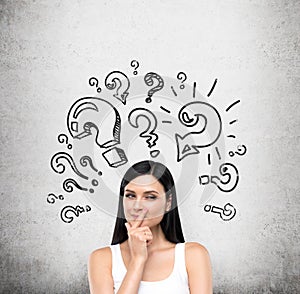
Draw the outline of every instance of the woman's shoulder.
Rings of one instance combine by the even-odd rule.
[[[101,264],[110,265],[111,267],[111,255],[112,255],[111,251],[110,246],[105,246],[107,247],[103,247],[96,249],[90,253],[89,258],[89,262],[92,263],[97,263],[97,264],[101,262]]]
[[[186,242],[185,245],[185,253],[186,261],[187,265],[192,264],[194,264],[198,262],[202,262],[205,260],[209,259],[209,255],[208,251],[205,246],[197,242]]]

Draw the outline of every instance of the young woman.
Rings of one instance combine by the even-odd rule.
[[[195,242],[185,242],[183,235],[178,211],[175,186],[173,178],[167,167],[160,163],[151,161],[142,161],[132,166],[125,174],[121,184],[118,210],[112,242],[110,246],[98,249],[90,254],[88,273],[91,294],[111,294],[115,293],[122,294],[169,294],[212,294],[212,275],[209,255],[205,247]]]

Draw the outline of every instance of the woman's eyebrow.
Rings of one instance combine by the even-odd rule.
[[[136,192],[128,189],[124,190],[127,192],[135,193]]]
[[[151,190],[143,192],[143,194],[153,193],[160,194],[156,191],[154,190]],[[135,194],[135,191],[127,189],[126,188],[125,192],[130,192]]]

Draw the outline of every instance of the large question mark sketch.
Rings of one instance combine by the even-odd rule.
[[[179,121],[184,125],[189,128],[193,128],[193,130],[184,135],[175,134],[175,138],[177,146],[177,160],[178,162],[182,160],[187,156],[199,153],[199,148],[207,147],[213,145],[218,139],[221,133],[222,129],[222,124],[221,117],[217,110],[211,105],[205,102],[199,101],[195,102],[191,102],[187,104],[181,108],[178,114]],[[193,144],[190,137],[197,134],[196,139],[197,144]],[[209,137],[207,131],[209,128]]]
[[[227,195],[237,188],[240,178],[236,163],[227,161],[220,143],[225,135],[228,140],[237,139],[234,133],[224,134],[226,130],[221,117],[221,113],[214,104],[199,100],[204,97],[196,90],[197,84],[195,80],[190,88],[187,82],[187,74],[181,70],[175,78],[169,79],[154,72],[148,72],[139,79],[137,70],[141,64],[136,60],[132,60],[129,64],[134,76],[129,79],[127,74],[122,71],[116,70],[110,72],[103,81],[93,75],[89,80],[88,85],[94,88],[101,97],[92,97],[88,96],[77,99],[71,106],[67,113],[66,125],[69,136],[64,133],[58,135],[57,140],[66,151],[55,152],[50,161],[50,167],[59,176],[64,175],[68,166],[78,179],[68,176],[63,179],[61,187],[63,192],[50,192],[47,196],[47,203],[54,206],[69,199],[66,195],[79,192],[93,194],[104,187],[105,170],[116,170],[128,163],[124,140],[127,144],[131,140],[123,136],[121,141],[121,118],[127,119],[128,124],[123,126],[139,130],[139,137],[146,140],[146,147],[151,158],[160,158],[164,147],[157,135],[167,131],[174,145],[175,156],[174,164],[183,164],[193,157],[193,161],[200,160],[200,153],[207,156],[206,167],[214,167],[210,172],[201,172],[195,176],[195,182],[199,188],[203,187],[204,191],[209,187]],[[91,211],[91,205],[65,205],[61,211],[60,218],[65,223],[71,223],[83,213]],[[236,208],[228,202],[223,208],[209,203],[204,206],[204,211],[218,214],[223,221],[231,220],[236,214]],[[91,151],[75,156],[78,145],[85,142],[92,144],[94,149],[101,154],[100,158],[103,162],[101,169],[97,168]],[[235,161],[247,154],[247,147],[243,144],[238,144],[227,152],[231,160]],[[166,94],[169,100],[178,99],[181,103],[179,108],[170,110],[167,100],[161,100]],[[211,98],[219,79],[215,79],[206,96]],[[156,119],[161,116],[154,109],[160,101],[164,101],[159,108],[164,114],[164,118]],[[227,107],[224,112],[229,113],[241,100],[236,100]],[[147,97],[136,105],[130,100],[136,97]],[[234,126],[238,120],[234,119],[229,122],[230,127]],[[136,93],[137,86],[138,82],[143,93]],[[213,150],[217,156],[213,156],[208,150]],[[143,107],[139,103],[147,103],[147,107]],[[157,142],[163,147],[157,150]],[[73,152],[73,156],[67,152]],[[134,129],[130,134],[134,134]]]

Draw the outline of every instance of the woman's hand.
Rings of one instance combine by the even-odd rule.
[[[149,227],[147,226],[141,226],[147,212],[147,209],[144,209],[140,216],[141,218],[140,220],[136,220],[131,224],[127,222],[125,225],[127,229],[128,235],[128,241],[131,257],[132,262],[139,261],[145,263],[148,257],[147,246],[150,245],[153,238],[152,233]]]

